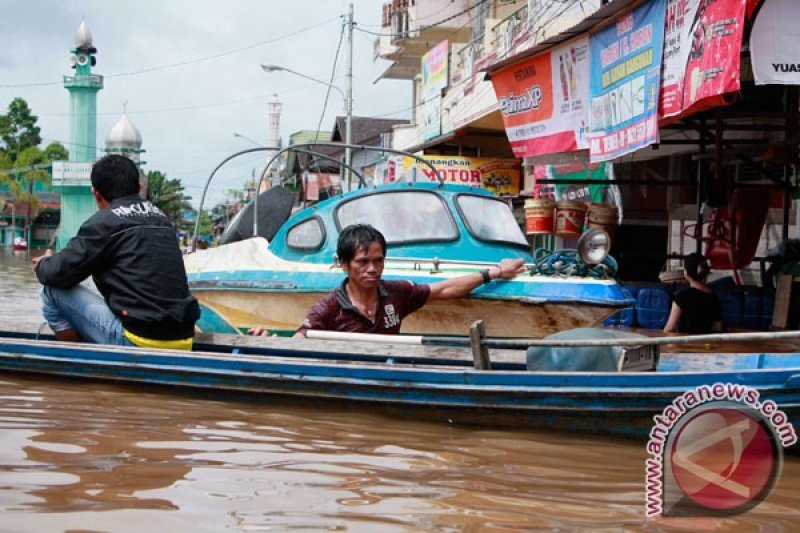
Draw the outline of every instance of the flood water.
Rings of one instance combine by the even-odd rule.
[[[800,531],[800,459],[788,457],[776,489],[754,511],[732,518],[645,519],[644,514],[644,462],[647,456],[643,444],[525,430],[515,431],[457,427],[395,419],[373,414],[361,407],[349,410],[235,402],[134,386],[0,374],[0,531],[244,531],[463,532],[548,530],[553,531]],[[11,324],[39,327],[38,285],[30,270],[30,258],[0,252],[0,330]]]

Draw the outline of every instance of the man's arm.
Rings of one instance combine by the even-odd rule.
[[[91,275],[109,237],[95,224],[89,224],[88,220],[79,230],[78,234],[72,238],[64,249],[57,253],[47,252],[40,258],[34,260],[33,268],[41,284],[58,288],[68,289],[78,284]]]
[[[524,259],[520,258],[516,259],[504,259],[499,264],[488,269],[488,280],[484,278],[483,273],[476,273],[464,275],[439,282],[430,285],[430,294],[427,301],[454,299],[464,297],[474,289],[487,281],[499,279],[506,280],[513,279],[520,272],[524,270]]]

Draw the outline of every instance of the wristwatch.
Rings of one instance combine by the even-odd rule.
[[[488,269],[483,269],[479,271],[483,278],[483,284],[486,284],[492,281],[492,279],[490,275],[490,270]]]

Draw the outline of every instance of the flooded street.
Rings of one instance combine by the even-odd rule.
[[[462,532],[547,530],[572,531],[673,531],[677,528],[710,531],[797,531],[800,527],[800,459],[788,457],[776,489],[755,510],[733,518],[644,519],[644,444],[523,430],[513,431],[460,427],[400,420],[369,413],[365,408],[317,408],[224,401],[161,389],[0,373],[0,531],[255,531]],[[41,322],[37,295],[39,287],[30,269],[30,258],[0,251],[0,328],[23,325],[36,329]]]

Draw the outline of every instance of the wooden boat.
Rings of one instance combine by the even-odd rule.
[[[524,351],[493,350],[491,370],[476,370],[469,350],[426,346],[380,345],[346,342],[216,335],[199,335],[193,352],[187,352],[66,343],[36,339],[31,334],[0,333],[0,371],[30,373],[107,380],[211,391],[216,399],[245,396],[251,401],[274,402],[281,397],[321,406],[339,401],[407,416],[451,423],[576,431],[585,434],[602,433],[641,438],[648,434],[655,416],[680,394],[695,387],[720,383],[745,385],[758,389],[762,401],[773,400],[795,426],[800,423],[800,353],[748,353],[662,354],[655,371],[589,372],[535,372],[526,370]]]
[[[204,308],[199,328],[208,332],[230,332],[262,325],[275,332],[293,332],[302,322],[308,310],[319,298],[339,285],[344,276],[334,259],[339,230],[353,223],[368,223],[379,229],[389,242],[383,279],[408,279],[421,283],[431,283],[469,272],[476,272],[507,257],[525,259],[530,271],[509,282],[495,282],[479,287],[466,299],[432,303],[403,321],[403,333],[462,335],[475,320],[485,320],[488,329],[500,337],[534,337],[566,329],[596,325],[619,309],[631,305],[614,279],[609,263],[593,266],[584,264],[576,252],[551,254],[535,259],[507,203],[481,189],[458,185],[427,183],[398,183],[362,189],[328,199],[294,214],[286,220],[272,221],[276,229],[267,238],[253,237],[184,256],[190,288]],[[278,207],[263,206],[263,211],[276,214],[288,205],[280,199],[279,187],[268,192],[274,196]],[[252,214],[243,234],[252,235]],[[235,221],[229,231],[236,233],[241,221]]]

